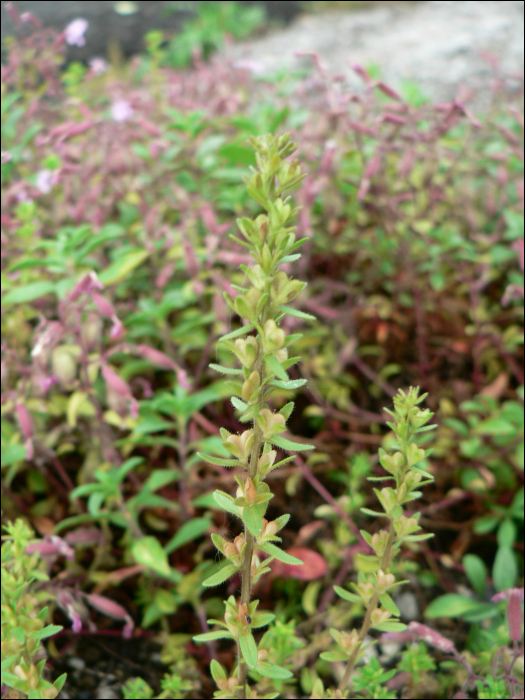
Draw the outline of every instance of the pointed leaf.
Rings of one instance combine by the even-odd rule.
[[[243,373],[242,369],[230,368],[222,366],[217,364],[211,363],[209,367],[220,373],[225,374],[240,375]]]
[[[281,258],[279,262],[279,264],[288,262],[292,262],[297,260],[301,258],[303,256],[300,254],[290,254],[292,255],[287,255]]]
[[[210,671],[215,682],[219,680],[227,680],[227,675],[224,669],[219,662],[214,659],[212,659],[210,663]]]
[[[149,567],[161,575],[165,576],[169,576],[171,570],[168,561],[167,555],[156,537],[151,536],[147,536],[133,542],[131,548],[131,552],[137,563]]]
[[[384,608],[391,613],[396,616],[400,616],[400,612],[397,606],[393,600],[388,593],[382,593],[379,597],[381,603]]]
[[[221,631],[219,630],[198,635],[193,637],[193,641],[200,643],[200,642],[204,642],[211,641],[223,638],[234,639],[233,635],[229,631],[225,630]]]
[[[233,396],[230,400],[235,409],[242,411],[246,411],[248,408],[248,404],[247,404],[237,397]]]
[[[33,639],[38,640],[44,639],[58,633],[64,628],[60,625],[48,625],[40,630],[31,632],[29,636]]]
[[[217,504],[225,510],[241,518],[241,513],[238,507],[233,504],[233,499],[227,494],[219,490],[217,490],[212,494]]]
[[[233,563],[228,563],[216,573],[208,578],[202,582],[202,585],[206,587],[218,586],[225,581],[239,569]]]
[[[267,612],[262,612],[254,615],[252,619],[251,628],[257,628],[262,627],[268,625],[275,618],[274,614]]]
[[[284,312],[292,316],[297,317],[302,319],[316,321],[317,319],[316,317],[310,314],[303,312],[291,307],[284,306],[280,306],[279,309]]]
[[[165,552],[169,554],[187,543],[196,539],[205,533],[208,529],[211,523],[209,519],[201,517],[199,518],[195,518],[185,523],[180,527],[175,535],[165,547]]]
[[[211,455],[207,455],[201,452],[197,452],[197,456],[208,463],[220,466],[227,467],[234,467],[241,466],[241,461],[234,459],[227,459],[218,457]]]
[[[289,440],[281,436],[272,436],[272,438],[268,441],[288,451],[292,451],[299,452],[299,451],[315,449],[315,446],[306,444],[298,443]]]
[[[149,256],[150,252],[146,250],[133,250],[122,255],[99,274],[99,279],[106,287],[122,281],[137,267],[143,263]]]
[[[258,659],[257,652],[257,645],[249,629],[245,627],[246,633],[243,631],[239,634],[239,639],[242,655],[248,666],[253,669],[257,664]]]
[[[261,549],[272,556],[276,559],[286,564],[295,565],[302,565],[305,563],[297,558],[293,556],[288,554],[276,546],[269,542],[267,542],[261,545],[257,545],[259,549]]]
[[[321,658],[327,661],[334,662],[343,661],[348,659],[348,655],[341,650],[333,650],[335,651],[324,652],[320,654],[320,658]]]
[[[262,520],[262,512],[258,505],[251,505],[244,508],[242,516],[243,520],[251,534],[256,537],[261,534],[263,525]]]
[[[218,341],[219,342],[230,339],[239,337],[247,333],[253,329],[253,324],[248,324],[219,338]]]
[[[265,677],[282,680],[292,678],[293,674],[288,670],[282,667],[274,665],[271,665],[265,662],[259,662],[254,670],[256,672]]]
[[[294,390],[300,387],[305,385],[308,381],[306,379],[302,379],[285,381],[275,380],[275,379],[269,384],[272,386],[288,390]]]
[[[334,590],[339,597],[350,602],[363,602],[361,597],[346,590],[338,586],[333,586]]]
[[[407,625],[403,623],[399,622],[390,621],[386,621],[380,624],[371,626],[375,629],[385,632],[399,632],[403,631],[407,629]]]
[[[266,364],[270,371],[284,381],[288,381],[289,378],[285,371],[279,362],[274,355],[268,355],[264,358]]]

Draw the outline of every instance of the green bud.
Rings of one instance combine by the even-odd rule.
[[[279,328],[273,319],[269,319],[263,326],[263,330],[264,334],[263,339],[263,348],[266,355],[280,349],[285,345],[286,336],[283,330]]]
[[[409,419],[411,424],[416,428],[422,427],[424,425],[431,419],[434,414],[428,409],[423,410],[419,410],[417,407],[413,407],[409,413]]]
[[[52,370],[53,374],[57,376],[59,382],[63,387],[68,388],[76,377],[77,367],[77,362],[69,351],[62,346],[58,346],[52,351],[51,362]]]
[[[235,342],[235,346],[237,350],[236,354],[243,366],[250,370],[253,367],[256,357],[258,349],[258,343],[256,337],[250,336],[245,339],[237,339]]]
[[[235,310],[240,317],[245,318],[252,322],[257,320],[257,305],[261,296],[261,291],[252,287],[247,294],[243,295],[237,296],[234,303],[235,305]]]
[[[251,398],[254,393],[260,386],[261,379],[258,371],[253,371],[248,378],[244,383],[242,387],[242,397],[246,402]]]
[[[417,464],[424,459],[425,455],[425,451],[417,446],[416,443],[410,443],[407,448],[407,452],[408,466],[411,467]]]

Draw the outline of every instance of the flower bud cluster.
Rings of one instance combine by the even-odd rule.
[[[235,475],[238,487],[234,498],[223,492],[216,492],[215,498],[227,510],[239,516],[244,523],[244,533],[229,543],[215,533],[211,536],[215,544],[229,562],[203,585],[215,585],[240,569],[242,576],[241,602],[237,603],[232,596],[227,600],[224,622],[213,621],[226,629],[237,642],[240,666],[229,675],[216,664],[210,670],[220,689],[218,697],[240,685],[243,697],[252,697],[246,685],[247,671],[263,663],[268,677],[273,678],[267,649],[257,647],[250,628],[266,625],[274,617],[269,613],[255,613],[258,600],[250,603],[251,588],[269,568],[267,560],[260,561],[254,552],[259,549],[271,557],[298,564],[303,563],[281,551],[273,542],[281,542],[276,533],[288,522],[287,514],[269,522],[264,516],[272,494],[264,480],[271,470],[291,459],[287,458],[276,463],[277,453],[272,444],[284,449],[291,442],[280,436],[286,429],[286,422],[293,408],[293,402],[288,403],[279,411],[272,411],[266,402],[274,388],[293,390],[302,384],[296,380],[290,381],[286,371],[298,358],[289,359],[288,346],[300,336],[287,334],[278,324],[284,314],[292,311],[285,306],[300,294],[306,285],[277,269],[279,265],[300,257],[293,252],[307,239],[296,241],[295,228],[289,224],[298,211],[282,193],[300,182],[304,177],[297,161],[291,163],[284,161],[296,148],[287,134],[279,137],[269,135],[249,139],[256,153],[257,167],[245,181],[248,194],[265,210],[253,219],[240,218],[236,221],[244,240],[231,236],[234,240],[248,247],[256,264],[251,267],[242,265],[241,269],[251,284],[250,288],[231,285],[238,295],[234,298],[225,293],[224,298],[234,313],[247,322],[244,326],[220,339],[221,345],[232,353],[242,365],[240,369],[211,365],[217,371],[238,376],[230,382],[233,407],[240,412],[240,422],[252,421],[253,427],[235,436],[221,428],[222,444],[238,461],[198,454],[212,464],[243,467],[247,473],[244,479]],[[208,641],[210,633],[196,636],[196,641]],[[286,669],[279,669],[275,677],[287,678]],[[294,444],[304,449],[312,449],[309,445]]]
[[[407,395],[401,390],[394,399],[395,412],[385,409],[394,419],[395,423],[388,423],[396,438],[395,451],[391,455],[382,449],[378,450],[380,462],[395,484],[374,491],[390,523],[389,529],[381,530],[372,535],[361,529],[363,537],[374,552],[374,556],[362,556],[358,559],[362,563],[357,582],[352,584],[355,594],[341,589],[335,591],[342,597],[352,601],[362,600],[368,610],[360,633],[354,630],[348,635],[331,632],[339,647],[338,652],[326,652],[320,655],[328,660],[341,660],[344,653],[350,659],[338,690],[343,690],[354,666],[363,652],[358,639],[362,640],[370,627],[386,632],[400,631],[405,627],[393,614],[397,608],[388,591],[404,581],[396,582],[394,574],[389,571],[393,560],[403,542],[415,542],[426,539],[432,535],[416,534],[419,530],[419,513],[405,515],[403,505],[422,496],[417,489],[433,481],[432,476],[421,465],[429,453],[417,445],[415,437],[418,432],[429,430],[432,426],[424,427],[433,415],[429,410],[419,410],[418,405],[427,395],[419,396],[419,388],[410,388]],[[363,512],[369,515],[378,515],[374,512],[362,507]]]

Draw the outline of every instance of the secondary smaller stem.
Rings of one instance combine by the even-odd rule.
[[[338,688],[340,692],[343,692],[347,684],[358,654],[365,637],[370,627],[371,616],[376,606],[380,596],[375,591],[368,605],[364,620],[360,631],[356,645],[347,663],[347,667]],[[395,532],[392,519],[390,522],[390,530],[381,563],[381,570],[385,572],[391,562],[392,554],[392,548],[395,538]]]

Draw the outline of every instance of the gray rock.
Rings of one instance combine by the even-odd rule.
[[[379,65],[382,80],[398,91],[406,80],[417,84],[432,101],[443,102],[456,98],[460,84],[478,93],[472,104],[476,110],[483,111],[490,100],[491,68],[482,53],[491,54],[498,60],[501,70],[507,74],[523,74],[524,46],[524,2],[520,0],[468,0],[462,1],[436,0],[427,2],[396,4],[384,3],[354,12],[329,12],[300,15],[289,27],[226,48],[222,53],[234,60],[256,61],[261,74],[270,74],[278,70],[297,70],[312,63],[311,59],[294,55],[299,51],[315,51],[330,74],[343,74],[345,89],[360,90],[364,84],[350,66],[357,64],[365,67],[371,64]]]

